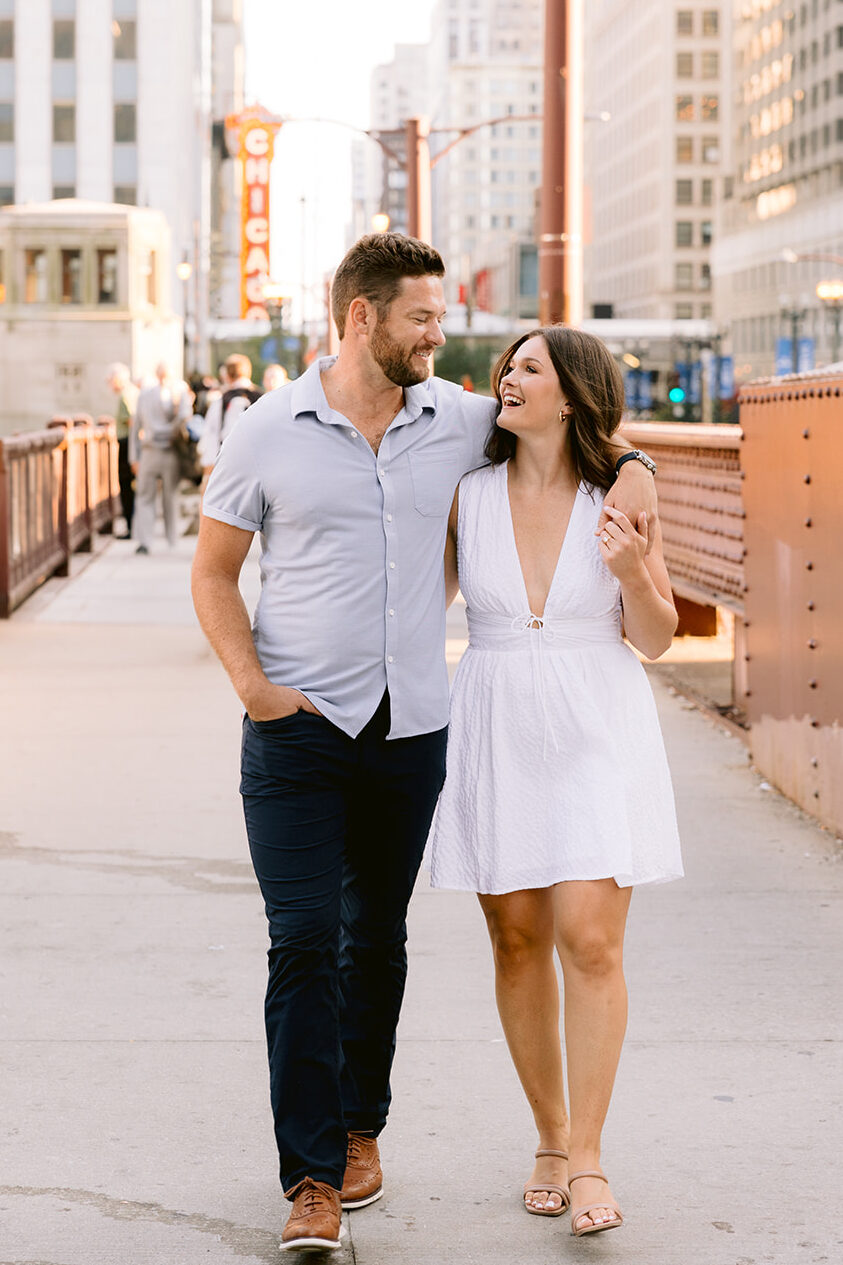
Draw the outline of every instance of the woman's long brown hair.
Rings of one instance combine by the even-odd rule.
[[[615,481],[615,463],[622,450],[611,440],[621,421],[624,405],[624,384],[618,365],[602,339],[562,324],[533,329],[522,335],[498,358],[490,380],[500,407],[501,401],[500,384],[516,351],[529,339],[539,336],[544,340],[561,389],[572,409],[568,431],[571,461],[576,479],[593,488],[607,490]],[[517,436],[499,426],[496,420],[486,444],[486,455],[492,464],[499,464],[513,456],[516,450]]]

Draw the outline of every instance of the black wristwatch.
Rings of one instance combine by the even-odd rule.
[[[621,456],[615,464],[615,474],[618,475],[623,464],[628,461],[635,460],[641,462],[650,473],[655,476],[657,472],[657,467],[654,461],[644,452],[638,449],[632,449]]]

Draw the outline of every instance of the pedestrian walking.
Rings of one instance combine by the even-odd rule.
[[[234,353],[225,363],[225,380],[221,394],[209,402],[199,442],[199,457],[205,479],[209,476],[217,459],[223,442],[242,413],[261,396],[262,392],[251,380],[251,362],[247,356]]]
[[[166,538],[171,547],[176,544],[178,523],[179,458],[174,445],[177,436],[192,416],[192,393],[185,382],[172,379],[167,364],[161,361],[156,368],[156,384],[141,391],[137,401],[136,424],[131,433],[131,453],[133,469],[137,476],[134,536],[138,543],[135,553],[148,554],[152,545],[155,525],[157,492],[160,482]]]
[[[277,363],[271,363],[266,366],[262,378],[262,384],[264,392],[275,390],[279,387],[285,385],[289,380],[289,376],[286,369],[281,365]]]
[[[251,855],[265,903],[270,935],[268,987],[265,1006],[271,1098],[283,1191],[293,1204],[281,1248],[333,1249],[340,1245],[341,1210],[365,1206],[382,1196],[382,1176],[377,1139],[387,1120],[396,1028],[406,977],[406,911],[444,774],[449,690],[444,651],[444,550],[451,500],[460,476],[484,461],[484,443],[498,404],[429,375],[432,352],[445,341],[442,257],[426,243],[389,233],[364,236],[346,255],[333,278],[332,309],[340,339],[339,355],[318,360],[299,378],[251,406],[227,438],[206,489],[193,575],[194,600],[199,619],[244,705],[240,785]],[[653,480],[640,463],[630,461],[608,500],[632,515],[656,513]],[[260,531],[262,589],[252,629],[237,583],[254,533]]]
[[[536,1165],[522,1193],[527,1213],[556,1217],[574,1203],[570,1230],[577,1236],[619,1227],[624,1220],[600,1166],[600,1141],[625,1031],[624,931],[633,885],[663,882],[683,874],[672,791],[654,700],[644,670],[622,635],[651,660],[668,649],[677,621],[657,523],[644,513],[631,517],[611,507],[607,525],[599,526],[617,455],[614,436],[624,408],[623,381],[614,359],[601,340],[577,330],[551,326],[524,335],[503,354],[492,375],[501,410],[485,450],[491,464],[462,478],[449,519],[446,584],[451,597],[460,586],[467,605],[469,645],[457,671],[452,694],[446,782],[439,802],[431,850],[432,885],[478,892],[493,946],[498,1009],[513,1060],[539,1132]],[[566,1107],[554,949],[563,971],[569,1113]]]
[[[131,380],[129,367],[119,362],[111,365],[107,374],[107,383],[117,397],[115,412],[116,435],[118,444],[118,479],[122,512],[125,522],[124,532],[117,539],[131,539],[135,495],[134,480],[129,450],[130,435],[138,400],[138,389]]]

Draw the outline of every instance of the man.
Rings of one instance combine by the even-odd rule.
[[[207,481],[219,454],[222,443],[241,414],[260,397],[261,391],[251,380],[251,362],[246,355],[234,354],[229,357],[224,366],[225,376],[222,393],[208,404],[203,428],[199,441],[199,455],[204,477]]]
[[[136,554],[149,554],[154,534],[158,483],[161,482],[165,534],[171,547],[176,545],[178,524],[179,459],[174,446],[175,437],[192,416],[192,394],[185,382],[171,379],[167,364],[161,361],[156,367],[157,383],[141,391],[137,402],[136,423],[130,435],[130,453],[133,470],[137,476],[134,536],[138,542]]]
[[[121,363],[114,363],[109,367],[106,382],[117,397],[115,416],[116,433],[118,444],[118,478],[122,511],[125,522],[125,530],[117,539],[131,539],[135,495],[129,451],[129,439],[138,400],[138,388],[132,383],[129,367]]]
[[[445,342],[442,258],[427,244],[393,234],[375,234],[359,240],[339,265],[332,287],[332,308],[340,338],[339,356],[318,361],[300,378],[257,402],[229,436],[206,490],[193,578],[196,612],[245,707],[241,783],[251,854],[266,906],[271,939],[266,1011],[271,1093],[282,1185],[293,1206],[280,1247],[334,1249],[340,1245],[341,1209],[365,1206],[383,1193],[377,1138],[385,1124],[390,1100],[389,1078],[406,972],[406,912],[443,774],[449,694],[445,660],[443,556],[449,509],[458,478],[479,463],[496,403],[429,375],[431,353]],[[263,588],[252,632],[238,586],[239,572],[257,530],[263,533]],[[624,465],[625,512],[656,511],[651,477],[634,460]]]

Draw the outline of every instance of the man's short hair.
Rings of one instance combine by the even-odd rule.
[[[225,362],[224,366],[229,379],[233,381],[239,378],[251,378],[252,365],[250,359],[242,354],[236,353],[229,356]]]
[[[379,320],[385,320],[390,304],[397,297],[403,277],[435,276],[444,277],[445,269],[441,256],[433,247],[417,239],[394,233],[376,233],[363,236],[348,251],[338,267],[333,280],[331,298],[332,313],[340,339],[344,337],[347,315],[351,302],[358,297],[366,298],[375,306]]]

